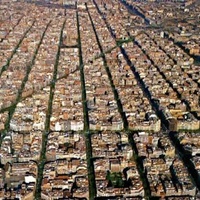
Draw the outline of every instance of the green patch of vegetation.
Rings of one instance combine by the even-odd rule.
[[[113,172],[107,171],[106,180],[107,180],[109,181],[108,186],[117,188],[123,188],[124,186],[124,181],[122,177],[122,173],[120,172]]]
[[[126,43],[133,42],[135,38],[132,36],[130,36],[130,37],[122,39],[116,39],[116,42],[117,46],[121,46],[125,43],[128,44]]]
[[[68,149],[69,148],[73,147],[73,145],[71,143],[67,142],[65,142],[64,145],[64,147]]]
[[[74,147],[73,144],[69,143],[70,142],[66,142],[63,144],[59,144],[59,149],[63,149],[64,151],[69,152],[72,150],[73,150]]]
[[[200,131],[200,129],[193,130],[183,129],[179,129],[178,132],[182,133],[180,132],[184,133],[182,132],[195,133],[199,133]]]

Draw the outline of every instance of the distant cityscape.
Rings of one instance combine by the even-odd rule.
[[[29,1],[15,0],[0,0],[0,189],[0,200],[80,200],[108,200],[112,199],[121,200],[200,200],[200,10],[200,0],[59,0]]]

